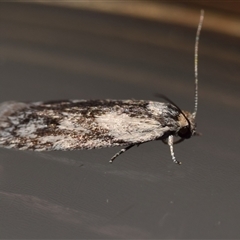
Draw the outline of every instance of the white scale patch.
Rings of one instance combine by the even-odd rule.
[[[154,115],[159,116],[159,114],[164,112],[168,109],[167,108],[165,103],[157,102],[150,101],[147,107],[151,112]]]
[[[126,114],[119,114],[115,112],[111,112],[102,115],[96,118],[96,121],[100,127],[101,127],[108,130],[110,135],[117,139],[121,139],[125,141],[134,142],[136,142],[154,138],[160,135],[161,135],[162,132],[166,130],[167,129],[162,128],[159,122],[153,119],[144,119],[133,117],[131,117]]]
[[[65,118],[61,120],[60,121],[59,129],[63,129],[77,132],[88,133],[89,131],[89,130],[76,123],[74,123],[74,118],[76,121],[77,117],[76,115],[75,117],[71,117]],[[65,113],[64,115],[66,115]]]
[[[53,143],[52,149],[56,150],[70,149],[73,148],[76,144],[76,140],[68,136],[65,136],[64,138],[61,136],[42,136],[44,137],[39,137],[38,139],[43,145],[49,143]],[[39,150],[45,150],[43,149],[45,148],[41,149]]]

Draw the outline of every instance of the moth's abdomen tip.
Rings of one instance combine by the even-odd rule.
[[[113,162],[112,158],[110,161],[109,159],[109,163],[113,163]]]
[[[178,161],[177,162],[178,165],[182,165],[182,162]]]

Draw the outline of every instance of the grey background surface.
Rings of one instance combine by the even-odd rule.
[[[239,187],[240,179],[239,114],[240,41],[236,38],[208,31],[203,29],[200,42],[199,59],[199,109],[197,117],[198,129],[204,136],[193,138],[175,146],[176,158],[184,164],[180,166],[172,163],[168,147],[160,142],[151,142],[132,149],[118,158],[112,165],[107,162],[119,149],[113,148],[88,151],[52,152],[44,152],[40,153],[0,149],[0,238],[83,238],[100,239],[133,238],[137,239],[182,238],[240,238],[240,194]],[[194,92],[193,52],[196,28],[189,28],[177,25],[94,12],[30,4],[1,3],[0,14],[0,48],[0,102],[8,100],[30,101],[64,99],[97,99],[102,98],[125,99],[143,99],[160,100],[153,97],[156,92],[165,94],[185,110],[192,110],[194,103]],[[198,16],[190,21],[198,23]],[[206,13],[205,21],[209,21]]]

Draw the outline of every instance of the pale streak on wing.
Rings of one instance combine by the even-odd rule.
[[[148,118],[143,118],[131,117],[126,114],[119,114],[115,112],[111,112],[102,115],[96,118],[96,122],[100,125],[99,126],[109,131],[109,135],[113,136],[117,140],[121,140],[129,142],[143,142],[155,139],[163,135],[163,133],[170,129],[167,127],[162,127],[160,123],[154,119]]]

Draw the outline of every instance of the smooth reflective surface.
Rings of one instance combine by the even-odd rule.
[[[206,31],[203,24],[199,49],[199,110],[197,115],[198,131],[202,133],[202,137],[194,137],[174,147],[176,158],[183,163],[180,167],[172,162],[168,147],[160,142],[151,142],[132,149],[122,155],[112,164],[107,163],[120,148],[113,148],[87,151],[53,152],[43,152],[39,153],[0,149],[0,238],[99,238],[103,239],[126,238],[238,238],[240,234],[239,225],[240,197],[239,184],[240,180],[239,115],[240,103],[239,99],[240,53],[239,39]],[[0,35],[1,39],[0,60],[1,79],[0,98],[1,102],[9,100],[29,101],[67,99],[101,99],[99,98],[161,100],[154,97],[157,92],[165,94],[184,110],[192,111],[194,106],[194,80],[193,61],[195,34],[199,17],[191,20],[196,22],[196,28],[187,28],[169,24],[92,12],[31,4],[1,4]]]

